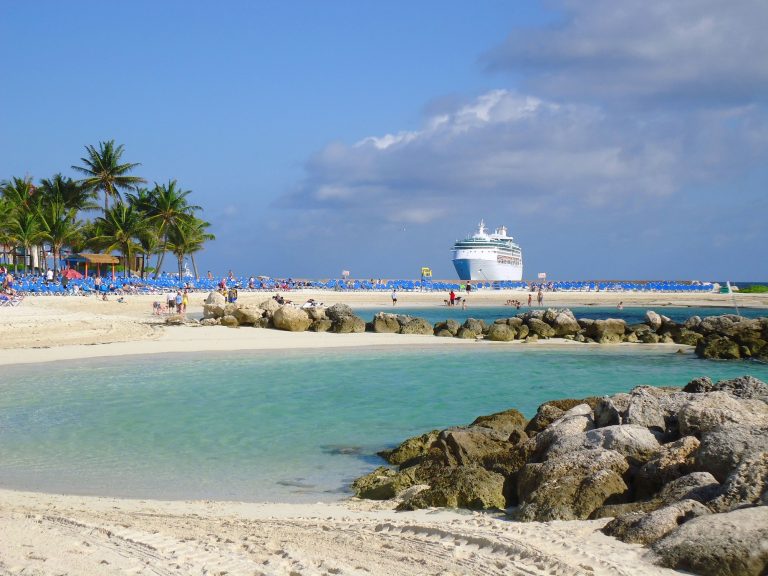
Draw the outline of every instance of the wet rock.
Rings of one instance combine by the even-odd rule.
[[[739,344],[726,337],[716,336],[708,339],[700,341],[696,348],[696,354],[701,357],[709,359],[739,359],[741,356]]]
[[[768,538],[768,506],[760,506],[725,513],[702,516],[690,520],[654,544],[651,549],[659,556],[661,565],[675,569],[684,570],[707,576],[762,576],[768,567],[768,546],[764,546]]]

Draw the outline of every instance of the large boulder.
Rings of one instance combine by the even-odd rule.
[[[616,518],[607,524],[601,531],[606,534],[627,543],[634,543],[646,545],[653,543],[676,529],[682,524],[693,518],[710,514],[710,510],[695,500],[683,500],[658,509],[649,513],[637,512],[630,513]]]
[[[657,331],[661,328],[662,324],[662,319],[660,315],[654,311],[648,310],[645,315],[645,322],[653,331]]]
[[[746,426],[755,426],[768,425],[768,405],[760,400],[740,400],[725,392],[711,392],[704,394],[692,394],[687,401],[681,407],[678,414],[679,430],[682,435],[701,434],[728,424],[734,424]]]
[[[400,329],[400,334],[432,335],[433,335],[433,325],[423,318],[411,318],[408,322],[402,325]]]
[[[623,393],[619,393],[612,396],[606,396],[601,398],[594,409],[594,418],[596,427],[601,427],[620,424],[624,423],[626,412],[632,397],[630,394]]]
[[[661,446],[658,452],[640,467],[635,476],[634,482],[635,498],[645,498],[655,494],[666,484],[694,470],[694,455],[699,448],[700,442],[695,436],[687,436],[675,441]]]
[[[726,425],[706,432],[702,435],[701,446],[695,456],[696,469],[709,472],[720,482],[724,482],[738,466],[744,458],[750,455],[768,452],[768,425],[758,426]]]
[[[439,457],[444,464],[452,466],[465,466],[473,464],[480,464],[486,459],[495,457],[502,453],[506,453],[510,446],[508,441],[509,435],[487,428],[478,426],[466,428],[450,428],[442,431],[432,446],[435,457]]]
[[[703,503],[707,502],[717,496],[720,490],[720,485],[712,475],[706,472],[693,472],[671,481],[662,488],[658,495],[659,499],[666,503],[670,503],[687,499],[695,500]]]
[[[650,457],[659,451],[660,445],[652,433],[645,427],[634,425],[615,425],[591,430],[578,434],[559,437],[549,448],[546,453],[546,459],[558,458],[571,452],[585,449],[602,448],[615,451],[625,457],[630,464],[637,465],[647,461]]]
[[[225,315],[226,299],[220,292],[210,292],[204,301],[203,310],[203,319],[216,318],[220,318]]]
[[[741,358],[740,348],[738,343],[726,337],[718,336],[713,336],[699,342],[696,348],[696,354],[700,357],[711,359],[737,359]]]
[[[524,431],[526,426],[527,420],[518,410],[514,409],[487,415],[481,416],[475,419],[470,425],[470,427],[480,427],[489,428],[495,431],[508,436],[516,431]]]
[[[469,467],[453,467],[447,468],[430,483],[430,488],[419,493],[398,506],[398,510],[411,510],[432,507],[466,508],[476,510],[503,509],[507,506],[504,494],[505,478],[500,474],[488,471],[480,467],[471,466]]]
[[[555,337],[564,337],[570,335],[576,335],[581,329],[576,319],[571,311],[566,309],[567,310],[561,310],[556,312],[553,318],[550,320],[545,317],[545,319],[552,327],[555,333]]]
[[[760,380],[751,376],[748,375],[732,379],[719,381],[712,386],[711,390],[727,392],[733,396],[744,399],[757,399],[762,401],[768,403],[768,385]]]
[[[256,325],[263,316],[264,311],[256,306],[248,305],[239,305],[235,307],[232,314],[237,319],[240,325]]]
[[[727,512],[741,507],[759,505],[768,505],[768,452],[764,451],[750,454],[743,458],[738,466],[729,476],[721,488],[719,495],[706,504],[716,512]]]
[[[600,343],[618,343],[622,341],[627,328],[626,322],[621,319],[606,319],[602,320],[596,320],[585,328],[585,335]]]
[[[626,410],[625,422],[629,424],[635,424],[649,429],[662,435],[666,430],[665,416],[660,404],[658,390],[647,386],[635,387],[631,392],[629,401]]]
[[[384,467],[380,467],[372,472],[355,480],[352,484],[352,490],[358,498],[376,500],[386,500],[396,497],[399,493],[415,484],[416,480],[411,473],[398,472],[389,468]]]
[[[462,339],[474,339],[478,337],[482,332],[478,333],[466,327],[462,326],[457,332],[456,337]]]
[[[400,330],[400,322],[397,321],[397,316],[394,314],[388,314],[385,312],[378,312],[373,318],[371,322],[371,331],[381,334],[397,334]]]
[[[437,439],[439,434],[439,430],[434,430],[429,433],[407,439],[394,449],[380,451],[378,454],[388,462],[395,465],[403,465],[416,460],[428,454],[431,446]]]
[[[274,298],[270,298],[263,301],[258,304],[257,307],[265,311],[266,316],[271,317],[282,305],[277,302]]]
[[[314,319],[308,329],[309,331],[316,332],[327,332],[331,330],[333,324],[330,319],[325,318],[323,319]]]
[[[361,333],[365,332],[366,325],[364,320],[357,316],[351,316],[347,317],[344,317],[338,320],[333,320],[331,326],[330,331],[336,333]]]
[[[307,330],[312,323],[312,321],[304,310],[288,304],[280,307],[273,313],[272,320],[276,329],[295,332],[302,332]]]
[[[594,429],[594,421],[592,410],[588,404],[579,404],[564,413],[544,429],[537,434],[531,441],[535,447],[533,450],[536,459],[541,458],[553,444],[563,439]],[[530,431],[527,426],[526,432]]]
[[[486,329],[486,324],[483,320],[471,318],[468,318],[463,325],[464,328],[473,332],[477,335],[483,334]]]
[[[529,318],[526,323],[529,329],[530,333],[542,338],[550,338],[555,336],[556,332],[551,326],[542,320],[535,318]]]
[[[667,567],[707,576],[760,576],[765,574],[768,566],[768,506],[759,506],[720,514],[704,515],[690,520],[653,545],[652,550],[659,558],[661,564]]]
[[[628,462],[617,452],[598,448],[577,450],[539,464],[535,463],[524,465],[518,476],[517,488],[520,505],[517,513],[518,519],[525,521],[540,521],[586,519],[596,510],[610,501],[622,500],[628,488],[623,479],[623,475],[629,468]]]
[[[548,403],[546,403],[539,406],[536,414],[528,423],[525,428],[525,432],[529,435],[535,435],[545,429],[556,420],[564,415],[565,411]]]
[[[498,341],[505,342],[514,340],[516,333],[513,327],[506,324],[494,324],[489,327],[486,339],[493,341]]]
[[[234,328],[239,326],[239,324],[236,317],[232,315],[225,315],[218,319],[221,325]]]
[[[436,323],[434,327],[434,334],[437,336],[442,336],[442,335],[454,337],[456,336],[461,326],[456,320],[450,319],[440,322]]]

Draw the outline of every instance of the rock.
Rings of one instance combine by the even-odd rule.
[[[647,461],[651,456],[659,451],[660,445],[652,433],[645,426],[631,425],[617,425],[594,429],[578,434],[558,437],[549,448],[546,453],[546,459],[558,458],[568,453],[585,449],[601,448],[618,452],[631,464],[637,465]]]
[[[313,320],[308,329],[309,331],[316,332],[327,332],[331,329],[333,324],[330,319],[324,318],[326,319],[321,319]]]
[[[591,519],[608,518],[617,518],[632,513],[645,513],[654,511],[664,506],[664,503],[658,499],[648,500],[605,505],[595,510],[590,517]]]
[[[666,503],[670,503],[687,499],[695,500],[703,503],[711,500],[718,495],[720,489],[720,485],[712,475],[706,472],[693,472],[673,480],[666,484],[658,494],[658,498]]]
[[[678,413],[679,429],[682,435],[700,434],[712,430],[727,424],[736,424],[752,426],[768,425],[768,405],[760,400],[740,400],[725,392],[716,391],[704,394],[692,394],[687,402],[683,404]]]
[[[387,500],[395,497],[402,491],[414,485],[416,480],[412,474],[400,472],[384,467],[380,467],[369,474],[355,480],[352,484],[352,490],[358,498],[377,500]]]
[[[737,398],[750,399],[758,399],[768,403],[768,384],[765,383],[751,376],[747,375],[733,379],[719,381],[712,386],[712,390],[726,392]]]
[[[462,326],[458,331],[456,335],[457,338],[466,339],[473,339],[477,338],[478,334],[472,330]]]
[[[255,325],[263,316],[264,312],[262,309],[252,306],[246,305],[244,306],[238,306],[233,310],[233,314],[238,321],[240,325]]]
[[[700,325],[702,320],[700,316],[695,315],[690,317],[684,322],[683,326],[689,330],[698,331]]]
[[[483,427],[491,429],[507,436],[516,431],[523,431],[526,426],[527,420],[516,408],[505,411],[478,417],[470,425],[470,427]]]
[[[671,568],[708,576],[762,576],[768,567],[768,548],[765,544],[768,540],[768,506],[758,506],[725,513],[701,516],[687,522],[653,545],[652,550],[659,558],[662,565]]]
[[[316,306],[307,308],[303,308],[306,312],[311,320],[315,321],[322,320],[326,320],[328,319],[325,312],[325,308],[320,307]]]
[[[738,359],[741,357],[739,344],[726,337],[715,336],[706,340],[700,341],[696,348],[696,354],[701,357],[709,359]]]
[[[693,347],[697,346],[700,342],[704,340],[704,336],[698,333],[685,329],[681,329],[678,333],[673,335],[673,340],[677,343]]]
[[[507,452],[510,446],[508,440],[509,434],[498,432],[489,428],[479,427],[471,427],[469,428],[451,428],[441,431],[433,445],[433,454],[440,454],[440,459],[445,465],[454,466],[465,466],[482,463],[486,458]]]
[[[377,453],[388,462],[395,465],[402,465],[411,462],[428,454],[431,446],[437,439],[439,434],[439,430],[434,430],[429,433],[407,439],[394,449],[381,451]]]
[[[710,472],[718,481],[723,482],[734,472],[742,460],[750,455],[768,452],[768,425],[759,426],[727,425],[716,429],[707,431],[702,437],[700,449],[696,453],[696,465],[697,469]]]
[[[564,414],[565,411],[550,404],[543,404],[538,407],[537,413],[526,426],[525,432],[530,435],[536,434],[543,430],[553,422],[559,418]]]
[[[621,342],[626,331],[626,322],[621,319],[607,319],[603,320],[596,320],[585,328],[585,335],[600,343],[617,343]]]
[[[635,476],[633,484],[636,498],[646,498],[657,493],[664,485],[693,471],[694,465],[694,455],[700,445],[700,441],[695,436],[686,436],[676,441],[661,446],[658,452],[650,459],[640,467]]]
[[[706,504],[715,512],[728,512],[735,509],[747,506],[764,505],[768,503],[768,451],[747,454],[741,461],[736,469],[731,473],[723,484],[719,495]]]
[[[557,442],[570,436],[578,435],[594,428],[594,420],[592,415],[592,411],[588,404],[580,404],[570,409],[546,428],[537,434],[532,440],[535,446],[533,451],[536,459],[541,458],[549,450],[550,446]]]
[[[645,315],[645,322],[653,331],[657,331],[661,328],[662,324],[662,319],[660,315],[653,311],[648,310]]]
[[[225,297],[220,292],[210,292],[204,301],[203,310],[203,319],[214,318],[221,318],[224,314],[226,303]]]
[[[331,331],[335,333],[361,333],[365,332],[365,323],[363,319],[354,315],[350,316],[342,317],[336,320],[332,320]],[[431,332],[431,325],[430,327],[430,334]]]
[[[519,340],[523,340],[527,338],[529,336],[530,332],[530,331],[529,327],[525,324],[521,324],[517,329],[517,337]]]
[[[555,336],[555,330],[549,325],[542,320],[535,318],[531,318],[527,321],[527,325],[529,329],[529,333],[537,336],[540,338],[550,338]]]
[[[683,391],[689,393],[702,393],[709,392],[713,390],[713,383],[711,379],[707,377],[702,377],[691,380],[683,389]]]
[[[456,336],[461,326],[457,321],[452,319],[449,319],[442,322],[435,323],[434,330],[435,335],[438,335],[439,332],[447,332],[447,336]]]
[[[629,402],[626,411],[625,423],[640,425],[662,435],[665,431],[666,427],[664,413],[660,405],[657,393],[653,390],[649,390],[650,387],[643,386],[634,388],[631,392]]]
[[[490,472],[482,468],[474,467],[458,467],[446,468],[443,473],[430,484],[430,488],[420,492],[410,499],[398,506],[398,510],[411,510],[432,507],[466,508],[475,510],[502,509],[506,508],[506,501],[503,494],[505,479],[501,474]]]
[[[450,330],[444,329],[436,329],[434,333],[434,336],[439,337],[454,337],[456,336],[449,331]]]
[[[220,319],[218,318],[205,318],[199,322],[203,326],[209,326],[220,325],[221,323]]]
[[[549,322],[555,332],[554,337],[564,337],[568,335],[575,335],[580,331],[580,326],[570,310],[564,310],[558,312],[550,322]]]
[[[277,309],[273,314],[272,319],[275,328],[286,331],[299,332],[306,331],[312,323],[312,321],[304,310],[289,304],[286,304]]]
[[[423,318],[413,318],[405,324],[401,326],[400,333],[403,334],[433,335],[433,325]]]
[[[221,325],[229,327],[238,327],[239,323],[235,317],[230,315],[224,315],[219,320]]]
[[[263,301],[256,306],[262,309],[269,318],[282,306],[274,298],[270,298]]]
[[[622,393],[611,396],[606,396],[600,399],[594,409],[595,427],[601,427],[622,424],[631,398],[630,394]]]
[[[506,324],[494,324],[490,326],[486,339],[493,341],[500,341],[504,342],[514,340],[516,333],[513,328]]]
[[[518,519],[525,521],[540,521],[586,519],[596,510],[611,500],[621,499],[628,489],[622,477],[629,467],[625,459],[615,451],[600,448],[591,450],[579,450],[542,463],[527,464],[519,473],[517,487],[520,506],[517,512]]]
[[[167,325],[173,325],[177,326],[185,324],[187,320],[184,314],[174,314],[166,317],[164,323]]]
[[[474,332],[477,335],[481,334],[486,330],[486,325],[484,321],[472,318],[469,318],[464,322],[463,327]]]
[[[345,304],[338,303],[331,306],[326,309],[326,316],[333,321],[338,321],[344,318],[355,316],[354,312],[351,307]]]
[[[615,537],[623,542],[647,545],[655,542],[675,530],[682,524],[694,518],[710,514],[710,510],[695,500],[683,500],[648,513],[634,512],[616,518],[603,527],[602,532],[609,536]]]
[[[529,343],[534,343],[538,341],[539,337],[537,334],[530,334],[524,338],[522,342]]]

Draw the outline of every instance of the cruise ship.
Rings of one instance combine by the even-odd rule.
[[[455,243],[452,250],[454,266],[458,275],[461,280],[495,281],[502,280],[518,281],[522,279],[523,266],[521,248],[507,234],[507,228],[503,226],[499,227],[491,234],[487,233],[484,222],[480,221],[476,234]]]

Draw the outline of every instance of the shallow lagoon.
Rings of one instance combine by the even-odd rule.
[[[530,417],[540,403],[550,399],[616,393],[640,384],[681,386],[701,374],[719,379],[748,373],[768,381],[768,366],[751,363],[710,362],[687,355],[638,349],[581,347],[565,350],[540,350],[479,344],[475,346],[304,352],[133,357],[5,368],[0,383],[0,485],[19,489],[135,497],[297,501],[333,500],[345,496],[349,482],[380,463],[375,451],[431,429],[469,423],[476,416],[515,407]]]

